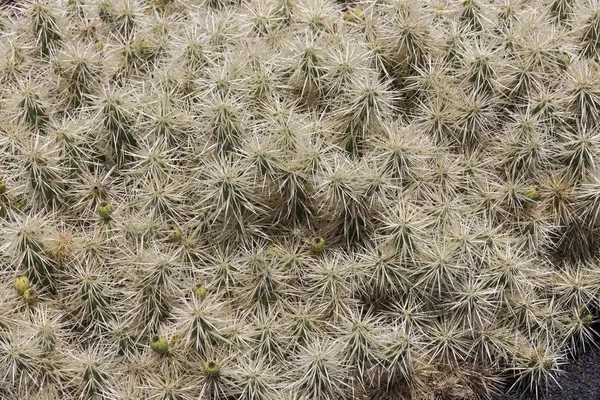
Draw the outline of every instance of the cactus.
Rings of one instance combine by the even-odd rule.
[[[5,273],[0,290],[0,376],[3,394],[11,398],[128,398],[285,399],[426,398],[487,398],[509,378],[534,395],[555,378],[566,358],[590,348],[599,310],[600,146],[599,12],[597,2],[558,0],[521,2],[392,0],[337,1],[331,0],[212,0],[189,2],[162,0],[33,0],[17,7],[0,7],[0,267]]]
[[[49,4],[47,4],[43,1],[35,1],[31,6],[29,13],[29,17],[31,21],[31,29],[43,56],[49,56],[51,51],[55,49],[62,39],[61,30],[59,26],[59,21],[55,14],[57,10],[53,10]]]

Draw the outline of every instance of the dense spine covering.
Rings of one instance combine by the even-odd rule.
[[[507,377],[515,386],[539,394],[570,356],[587,349],[594,339],[600,284],[600,4],[595,0],[502,1],[334,0],[29,0],[0,7],[0,397],[8,399],[174,399],[246,400],[441,399],[490,398]]]

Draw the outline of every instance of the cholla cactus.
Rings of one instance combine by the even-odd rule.
[[[506,376],[517,380],[516,387],[536,393],[555,378],[566,356],[586,350],[595,334],[600,286],[600,169],[600,58],[600,14],[597,1],[563,0],[521,2],[390,0],[386,1],[280,0],[229,1],[37,0],[15,7],[0,7],[0,271],[0,390],[6,398],[124,399],[128,398],[211,399],[354,399],[362,397],[407,399],[489,397]]]

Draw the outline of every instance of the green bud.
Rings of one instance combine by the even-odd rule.
[[[0,195],[5,193],[6,191],[6,182],[4,180],[0,180]]]
[[[323,237],[319,236],[315,237],[313,237],[311,241],[311,250],[316,254],[320,254],[324,251],[325,245],[325,241]]]
[[[351,22],[355,22],[357,18],[360,18],[363,14],[363,10],[359,8],[356,9],[351,11],[346,11],[344,14],[343,19],[346,21]]]
[[[34,306],[37,304],[38,299],[38,295],[36,290],[32,288],[29,288],[24,291],[23,296],[24,299],[29,305]]]
[[[584,325],[588,325],[592,323],[594,320],[594,319],[593,315],[589,314],[587,314],[582,318],[582,322]]]
[[[571,60],[569,55],[567,54],[561,54],[558,58],[558,60],[557,60],[560,67],[560,68],[565,69],[571,64]]]
[[[106,219],[110,218],[110,214],[113,212],[113,208],[111,204],[105,201],[103,201],[98,205],[97,210],[101,218]]]
[[[23,200],[19,200],[15,205],[15,206],[19,211],[23,211],[27,205],[27,203],[25,199],[21,199]]]
[[[283,250],[278,246],[273,246],[266,251],[266,256],[272,258],[276,258],[280,257],[283,253]]]
[[[24,295],[24,294],[30,287],[28,278],[23,275],[16,278],[15,277],[14,283],[14,287],[17,292],[20,296]]]
[[[213,360],[209,360],[204,363],[203,370],[205,376],[214,378],[219,376],[220,372],[220,367],[218,363]]]
[[[207,294],[207,290],[204,284],[199,284],[193,289],[193,293],[201,300],[204,300]]]
[[[535,201],[539,200],[539,195],[535,189],[536,188],[529,188],[524,193],[523,192],[524,196],[533,201]]]
[[[178,243],[182,241],[183,236],[182,232],[180,228],[176,226],[174,226],[171,230],[168,237],[169,241],[174,243]]]
[[[150,344],[151,349],[154,351],[159,354],[163,354],[167,352],[168,350],[168,342],[166,338],[164,336],[160,335],[154,335]]]
[[[142,40],[131,45],[134,53],[139,59],[143,60],[147,60],[151,58],[155,50],[153,46],[148,42],[143,40]]]

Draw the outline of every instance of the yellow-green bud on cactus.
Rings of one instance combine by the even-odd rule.
[[[547,359],[543,361],[543,368],[546,369],[551,369],[554,364],[553,360]]]
[[[169,234],[168,238],[170,242],[178,243],[182,241],[183,236],[182,232],[180,228],[176,226],[174,226],[171,230]]]
[[[314,253],[319,254],[320,254],[324,251],[325,245],[325,241],[323,237],[319,236],[312,238],[311,243],[311,249]]]
[[[28,278],[23,275],[16,278],[15,277],[14,283],[14,287],[17,292],[20,296],[24,295],[24,294],[30,287]]]
[[[16,208],[21,211],[26,208],[27,203],[25,199],[21,199],[23,200],[18,201],[15,205]]]
[[[106,219],[108,219],[113,211],[113,208],[111,204],[105,201],[103,201],[98,205],[97,210],[101,218]]]
[[[4,194],[6,191],[6,182],[4,180],[0,179],[0,194]]]
[[[569,55],[567,54],[562,54],[558,57],[558,61],[557,59],[559,65],[562,69],[566,69],[571,63],[571,60]]]
[[[151,349],[154,351],[159,354],[163,354],[167,352],[168,350],[168,342],[166,338],[164,336],[160,335],[154,335],[150,344]]]
[[[38,298],[37,292],[34,288],[29,288],[24,291],[23,296],[24,299],[29,305],[33,305],[32,306],[37,304]]]
[[[219,364],[215,361],[213,360],[209,360],[204,363],[203,370],[205,376],[210,377],[218,377],[220,373],[220,368]]]
[[[363,14],[363,10],[361,9],[357,9],[350,11],[346,11],[344,14],[344,20],[349,22],[353,22],[358,18],[360,18]]]
[[[134,53],[139,59],[144,60],[150,59],[152,57],[154,50],[153,46],[147,41],[142,40],[132,44],[132,49]]]
[[[584,325],[588,325],[592,323],[594,320],[594,319],[593,315],[589,314],[587,314],[582,318],[582,322]]]
[[[276,258],[282,255],[283,253],[282,249],[278,246],[273,246],[266,251],[266,256],[270,257],[271,258]]]
[[[204,284],[199,284],[193,290],[193,292],[201,301],[202,299],[203,301],[207,294],[207,290]]]
[[[535,201],[539,200],[539,195],[535,189],[536,188],[529,188],[524,192],[524,196],[533,201]]]

